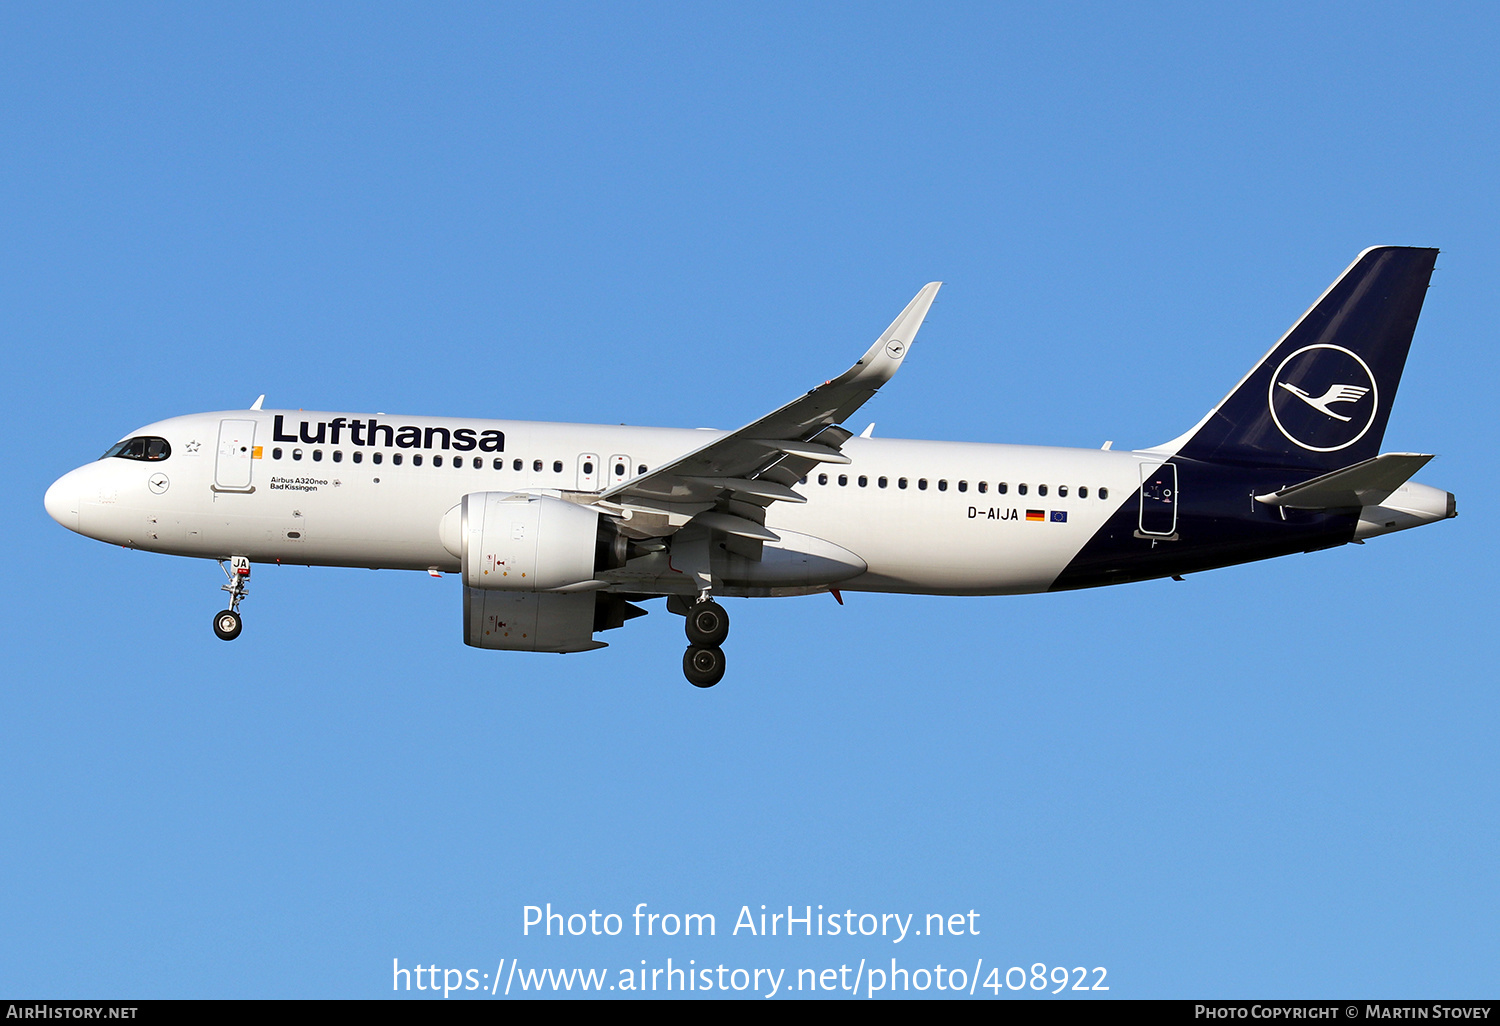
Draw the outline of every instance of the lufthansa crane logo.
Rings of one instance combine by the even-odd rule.
[[[1328,344],[1315,344],[1299,349],[1284,359],[1272,376],[1268,391],[1268,406],[1274,422],[1284,436],[1299,447],[1316,452],[1332,452],[1346,448],[1361,439],[1373,423],[1379,407],[1378,386],[1367,364],[1356,354],[1344,347]]]
[[[900,359],[905,351],[905,344],[899,339],[891,339],[886,346],[886,353],[893,359]]]

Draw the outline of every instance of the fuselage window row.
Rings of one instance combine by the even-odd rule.
[[[134,459],[151,460],[165,459],[171,450],[164,439],[132,439],[114,446],[102,458],[121,456]],[[313,462],[322,462],[325,451],[315,448],[309,453],[300,448],[293,448],[289,454],[280,447],[271,449],[271,459],[279,461],[289,455],[293,461],[302,461],[308,454]],[[330,457],[332,462],[339,463],[344,461],[344,450],[331,450]],[[464,456],[452,456],[451,464],[456,470],[465,467]],[[494,457],[492,466],[495,471],[505,470],[504,457]],[[440,467],[446,465],[442,454],[433,454],[431,466]],[[351,453],[350,458],[353,463],[363,463],[364,453],[358,450]],[[564,472],[564,462],[556,459],[552,464],[552,471],[559,474]],[[484,468],[484,458],[472,457],[472,466],[476,471]],[[521,459],[513,459],[512,470],[519,472],[524,470],[525,462]],[[583,474],[593,475],[594,463],[586,460],[583,465]],[[627,468],[623,463],[617,463],[614,469],[617,477],[623,477]],[[422,454],[412,454],[412,466],[422,466],[424,461]],[[532,466],[533,472],[542,472],[545,464],[543,460],[534,460]],[[371,453],[371,462],[381,464],[385,458],[381,452]],[[391,458],[393,464],[399,466],[403,461],[403,453],[394,453]],[[640,464],[636,473],[643,475],[647,472],[647,465]]]
[[[1009,482],[996,482],[995,489],[996,494],[1009,494]],[[974,486],[980,494],[989,493],[989,481],[977,481]],[[1058,498],[1068,498],[1070,486],[1058,484],[1056,492]],[[1076,498],[1089,499],[1090,490],[1088,486],[1078,486]],[[1030,484],[1020,482],[1016,487],[1018,495],[1029,495]],[[960,480],[956,484],[957,492],[966,493],[970,487],[970,481]],[[824,486],[829,485],[829,474],[820,472],[817,476],[817,485]],[[877,487],[883,489],[889,487],[890,479],[884,475],[876,479]],[[1049,496],[1049,485],[1039,483],[1036,487],[1038,496]],[[947,491],[950,483],[947,479],[937,479],[937,491]],[[1097,491],[1097,499],[1108,500],[1108,487],[1099,487]],[[918,490],[929,490],[929,480],[920,477],[917,481]],[[902,477],[897,479],[897,489],[908,489],[909,479]],[[847,486],[849,482],[848,474],[839,474],[836,482],[841,486]],[[857,479],[858,486],[862,488],[869,485],[868,475],[860,475]],[[805,475],[799,478],[801,484],[809,483],[809,476]]]
[[[117,444],[101,458],[115,456],[144,460],[163,460],[171,453],[165,439],[148,439],[138,438]],[[1082,499],[1090,498],[1090,486],[1077,486],[1076,497]],[[977,481],[974,488],[981,494],[989,493],[989,481]],[[1009,482],[995,483],[995,493],[1004,495],[1009,492]],[[293,461],[304,459],[304,450],[295,447],[289,454]],[[1069,485],[1057,485],[1057,498],[1068,498]],[[271,449],[272,460],[281,460],[286,455],[281,447]],[[1100,502],[1108,499],[1108,487],[1100,487],[1095,491]],[[1017,483],[1016,490],[1019,495],[1029,495],[1029,483]],[[1044,497],[1050,493],[1048,484],[1037,484],[1037,496]],[[925,492],[930,487],[928,478],[918,478],[917,489]],[[444,456],[435,453],[432,458],[433,467],[444,467]],[[334,463],[343,462],[343,450],[333,450],[330,457]],[[495,457],[492,466],[497,471],[505,469],[504,457]],[[323,449],[312,449],[310,458],[316,462],[323,460]],[[582,464],[583,474],[592,475],[595,467],[591,460]],[[970,483],[962,479],[957,482],[957,491],[963,493],[969,491]],[[451,464],[456,470],[464,467],[464,457],[454,456]],[[524,470],[525,462],[518,458],[512,461],[512,469],[518,472]],[[533,472],[543,472],[545,461],[539,459],[532,462]],[[564,461],[556,460],[551,464],[554,473],[563,473]],[[889,487],[889,477],[881,476],[876,479],[877,488]],[[351,453],[352,463],[362,463],[364,455],[361,450]],[[857,477],[857,485],[863,489],[870,483],[867,474]],[[483,469],[484,458],[472,457],[473,470]],[[937,479],[937,491],[948,491],[948,479]],[[840,473],[837,480],[840,487],[849,485],[849,475]],[[371,453],[371,461],[377,465],[383,463],[383,453]],[[393,465],[402,466],[403,454],[395,453],[391,456]],[[819,485],[828,485],[829,475],[821,472],[816,480]],[[901,477],[896,480],[898,489],[908,489],[908,478]],[[423,466],[423,455],[412,454],[413,466]],[[625,473],[625,465],[617,463],[613,468],[617,477]],[[642,464],[637,467],[637,474],[644,475],[648,466]],[[806,485],[808,477],[802,476],[800,482]]]

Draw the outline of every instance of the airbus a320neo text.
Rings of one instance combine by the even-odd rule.
[[[70,531],[129,548],[219,560],[228,578],[229,606],[213,617],[218,637],[234,640],[253,563],[408,569],[462,575],[464,641],[478,648],[569,653],[605,647],[595,635],[619,628],[659,597],[686,622],[685,675],[702,688],[723,678],[729,619],[718,599],[871,591],[942,595],[1023,594],[1163,578],[1368,539],[1455,516],[1454,495],[1410,480],[1431,455],[1379,450],[1438,251],[1428,248],[1374,247],[1363,252],[1217,406],[1180,437],[1150,449],[1120,451],[888,439],[842,426],[903,365],[940,285],[927,284],[849,370],[736,431],[718,431],[261,409],[181,416],[147,425],[109,448],[101,459],[63,475],[45,494],[47,512]]]

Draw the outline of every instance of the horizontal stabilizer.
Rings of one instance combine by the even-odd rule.
[[[1266,504],[1298,509],[1322,509],[1358,507],[1379,505],[1432,459],[1434,455],[1407,453],[1386,453],[1269,494],[1256,496],[1256,500]]]

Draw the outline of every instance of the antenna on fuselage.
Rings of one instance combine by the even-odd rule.
[[[262,409],[262,405],[266,397],[265,394],[261,394],[253,404],[248,408],[253,411],[259,411]]]

